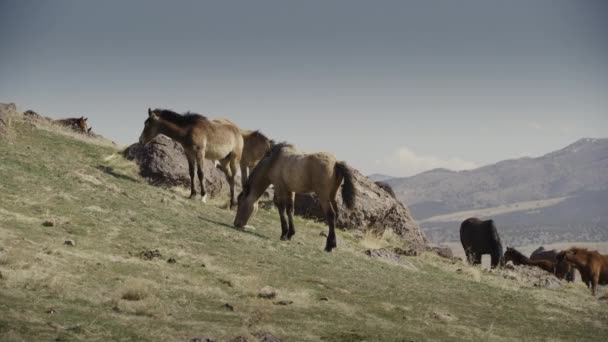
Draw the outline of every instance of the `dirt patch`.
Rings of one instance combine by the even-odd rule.
[[[129,253],[130,256],[135,256],[148,261],[154,260],[156,258],[163,258],[162,254],[161,253],[158,249],[145,249],[134,253],[130,252]]]

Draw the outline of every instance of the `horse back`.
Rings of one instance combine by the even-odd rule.
[[[287,191],[298,193],[316,193],[320,196],[325,194],[326,189],[331,189],[335,178],[335,168],[336,160],[334,156],[328,153],[321,152],[308,154],[295,152],[286,152],[276,160],[271,172],[271,179],[274,179],[273,184],[286,187]]]

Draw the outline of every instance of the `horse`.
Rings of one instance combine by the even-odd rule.
[[[54,120],[53,123],[63,126],[68,127],[78,132],[82,133],[86,133],[88,128],[87,121],[89,120],[83,116],[79,117],[81,118],[68,118],[64,119]]]
[[[554,273],[554,263],[548,260],[543,259],[535,260],[529,258],[518,251],[514,248],[508,246],[504,254],[504,258],[505,262],[512,261],[514,265],[526,265],[531,266],[538,267],[550,273]]]
[[[244,143],[240,164],[241,176],[241,181],[242,187],[244,187],[249,174],[249,170],[254,168],[258,161],[262,159],[264,156],[274,144],[274,141],[269,138],[258,130],[240,130],[243,137]],[[229,119],[215,119],[214,122],[225,122],[233,124]]]
[[[560,252],[557,257],[558,261],[564,260],[579,270],[584,283],[591,288],[593,297],[596,293],[597,285],[608,285],[608,256],[602,255],[596,251],[591,251],[585,248],[572,247],[570,249]]]
[[[565,261],[558,262],[557,257],[559,251],[555,250],[547,250],[542,246],[541,246],[531,253],[530,258],[532,260],[548,260],[554,264],[554,273],[558,279],[565,279],[569,282],[573,282],[575,279],[575,271],[569,263]]]
[[[242,130],[241,132],[244,140],[244,144],[242,156],[240,163],[241,175],[241,182],[244,189],[249,174],[249,170],[253,170],[256,165],[270,149],[274,144],[274,142],[258,130],[250,131],[252,130]]]
[[[500,238],[493,220],[483,221],[477,218],[470,218],[462,222],[460,229],[460,238],[468,260],[472,265],[481,264],[481,259],[483,254],[491,254],[491,269],[500,265],[504,265],[503,250],[502,244]]]
[[[244,142],[239,128],[226,120],[210,120],[204,116],[189,112],[183,115],[166,109],[152,109],[148,108],[148,117],[145,121],[143,130],[139,139],[140,144],[146,144],[159,134],[163,134],[176,141],[183,146],[188,163],[191,182],[191,191],[190,198],[196,198],[196,193],[194,173],[196,168],[201,190],[201,198],[204,203],[207,197],[204,184],[203,162],[205,158],[215,161],[219,161],[220,167],[225,174],[230,187],[230,209],[236,205],[234,189],[237,165],[240,161]]]
[[[336,198],[337,193],[342,183],[342,198],[347,209],[354,208],[357,192],[354,182],[354,174],[345,162],[337,161],[333,155],[323,152],[307,154],[298,152],[293,145],[281,143],[273,146],[269,152],[261,159],[253,170],[243,190],[238,197],[238,208],[234,223],[235,228],[242,228],[246,225],[256,206],[258,199],[270,185],[274,185],[274,201],[278,209],[281,223],[281,240],[291,240],[295,232],[293,217],[295,193],[315,193],[326,217],[329,228],[325,250],[330,253],[337,245],[335,231],[336,219],[339,213]],[[287,211],[288,221],[284,218]]]

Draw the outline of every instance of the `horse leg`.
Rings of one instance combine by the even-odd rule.
[[[600,272],[599,271],[595,273],[592,273],[592,295],[595,296],[596,296],[596,291],[599,281],[600,276]]]
[[[499,264],[500,260],[500,256],[497,254],[493,254],[495,253],[491,254],[491,268],[496,268]]]
[[[329,228],[328,238],[327,236],[325,251],[331,252],[333,248],[337,248],[335,229],[336,217],[334,209],[332,207],[330,200],[324,199],[319,198],[321,205],[323,211],[325,212],[327,221]]]
[[[198,177],[201,188],[201,198],[202,202],[206,202],[207,196],[205,189],[204,182],[204,174],[203,170],[204,162],[204,154],[203,149],[199,149],[196,156],[197,170]]]
[[[284,241],[289,239],[288,238],[288,225],[287,221],[285,217],[286,205],[285,201],[279,193],[275,193],[274,200],[275,205],[277,206],[280,218],[281,226],[281,235],[280,239]]]
[[[191,199],[196,197],[195,178],[195,160],[191,155],[187,153],[187,158],[191,183],[191,193],[189,197]]]
[[[287,198],[286,207],[287,205],[288,224],[289,228],[288,230],[287,239],[290,240],[295,234],[295,227],[293,222],[294,204],[295,197],[295,193],[291,192]]]
[[[230,165],[229,163],[231,174],[229,178],[228,176],[228,180],[230,187],[230,209],[232,209],[236,206],[235,193],[235,180],[237,172],[237,162],[235,158],[233,157],[230,161]]]
[[[241,173],[241,181],[242,189],[244,189],[249,175],[248,172],[249,170],[246,164],[242,163],[241,163],[240,167]]]
[[[478,265],[482,263],[482,254],[480,253],[473,253],[474,257],[474,260],[473,265]]]

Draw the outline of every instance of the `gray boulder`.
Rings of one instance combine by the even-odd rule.
[[[388,229],[392,230],[397,235],[410,243],[412,248],[427,246],[427,241],[419,226],[414,220],[408,208],[396,199],[390,193],[356,170],[354,170],[355,184],[358,192],[355,207],[352,211],[346,210],[339,191],[338,197],[339,215],[337,221],[338,228],[351,229],[365,231],[371,231],[380,236]],[[316,196],[311,194],[302,195],[298,194],[295,201],[295,214],[320,221],[325,221],[325,216],[321,209]]]
[[[179,186],[190,187],[190,179],[187,160],[182,146],[173,140],[163,135],[159,135],[147,144],[142,146],[141,144],[137,143],[130,145],[123,153],[126,158],[137,162],[140,168],[140,174],[152,184],[159,186]],[[229,193],[229,186],[225,176],[215,165],[213,161],[205,159],[203,170],[205,178],[205,187],[207,194],[213,197],[223,193]],[[196,175],[197,193],[200,193],[200,187]]]

